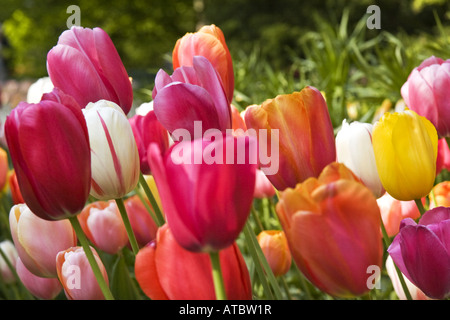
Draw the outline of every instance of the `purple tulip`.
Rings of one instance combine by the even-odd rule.
[[[65,104],[43,99],[39,104],[20,103],[7,118],[5,124],[5,133],[12,161],[17,177],[19,186],[24,200],[35,215],[47,220],[57,220],[66,218],[79,213],[83,208],[89,196],[91,178],[90,147],[86,122],[80,108],[70,104]]]
[[[444,299],[450,296],[450,208],[446,207],[438,207],[428,211],[423,215],[418,224],[410,218],[404,219],[400,226],[400,230],[388,250],[390,255],[402,273],[414,284],[428,296],[434,299]]]
[[[448,111],[450,108],[450,92],[448,89],[450,86],[450,60],[445,60],[433,56],[423,61],[418,67],[414,68],[407,80],[401,89],[402,96],[406,103],[407,107],[430,120],[436,128],[440,137],[450,136],[450,114]]]
[[[106,32],[99,28],[90,29],[75,26],[60,35],[57,45],[50,50],[47,56],[47,70],[53,84],[75,98],[83,109],[90,102],[94,103],[102,99],[114,102],[122,108],[127,115],[132,105],[133,97],[132,85],[125,68],[112,41]]]
[[[155,114],[162,125],[171,133],[177,129],[185,129],[194,137],[194,121],[201,121],[202,129],[201,134],[210,129],[217,129],[224,131],[231,128],[231,108],[228,102],[220,77],[217,72],[208,60],[202,56],[195,56],[193,59],[193,67],[182,66],[176,69],[170,77],[163,69],[159,71],[155,79],[155,86],[153,90],[154,108]]]

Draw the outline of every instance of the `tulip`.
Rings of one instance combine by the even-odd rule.
[[[8,155],[6,151],[2,148],[0,146],[0,192],[7,186],[8,176],[9,165],[8,160]]]
[[[20,191],[19,184],[18,186],[17,176],[14,169],[12,169],[10,173],[8,178],[8,182],[10,190],[13,203],[14,204],[24,203],[25,202]]]
[[[267,177],[261,170],[257,169],[255,174],[256,178],[255,185],[254,197],[260,199],[269,198],[273,197],[276,193],[276,191],[273,186],[269,179]]]
[[[124,201],[125,207],[134,233],[139,246],[142,247],[144,246],[156,238],[156,234],[158,227],[153,219],[147,210],[144,204],[137,195],[133,195]]]
[[[374,125],[372,137],[375,158],[379,175],[384,188],[390,195],[399,200],[406,201],[419,199],[427,195],[431,190],[434,184],[436,173],[437,145],[438,140],[436,130],[429,120],[410,110],[396,113],[385,113],[381,119]]]
[[[98,201],[88,204],[77,217],[85,234],[97,248],[107,253],[112,254],[118,253],[121,249],[127,245],[128,241],[128,236],[119,211],[115,202],[111,200],[112,201]]]
[[[16,271],[21,281],[25,287],[31,294],[40,299],[48,300],[52,300],[58,296],[62,289],[62,287],[58,278],[47,278],[39,277],[32,273],[27,269],[19,257],[16,263]]]
[[[58,252],[72,246],[76,245],[77,241],[76,235],[69,220],[67,219],[56,221],[50,221],[40,218],[36,215],[24,204],[20,204],[12,206],[9,216],[9,220],[12,238],[19,255],[23,263],[30,272],[40,277],[57,277],[55,260]]]
[[[337,161],[343,163],[359,177],[362,182],[373,192],[376,198],[379,198],[385,191],[378,175],[372,143],[372,133],[373,125],[368,123],[363,123],[355,121],[349,124],[344,120],[341,128],[336,137],[336,145]]]
[[[432,209],[436,207],[450,207],[450,181],[444,181],[437,184],[433,187],[432,191],[429,196],[429,209]]]
[[[450,208],[444,207],[438,207],[425,212],[417,224],[412,218],[407,218],[402,221],[399,232],[388,249],[389,254],[399,269],[408,279],[428,296],[433,299],[445,299],[450,297],[450,240],[448,231],[450,228]]]
[[[126,115],[130,111],[133,100],[133,92],[131,82],[127,74],[126,70],[114,45],[107,33],[99,28],[90,29],[75,26],[65,31],[59,37],[57,45],[50,50],[47,56],[47,69],[52,83],[66,93],[74,97],[78,104],[83,108],[90,102],[94,103],[99,100],[106,100],[114,102],[120,106]]]
[[[354,179],[352,172],[343,165],[337,166],[333,164],[326,167],[321,175],[317,178],[310,178],[297,185],[295,189],[289,188],[280,193],[280,200],[276,207],[277,213],[282,227],[286,234],[293,259],[300,270],[313,284],[326,293],[339,297],[359,296],[367,292],[368,268],[374,266],[381,268],[383,249],[380,227],[380,213],[376,200],[371,191],[360,182]]]
[[[450,171],[450,149],[447,142],[445,138],[443,138],[438,140],[437,163],[436,161],[436,175],[437,175],[442,172],[441,171],[445,169],[445,170]]]
[[[20,103],[7,118],[5,124],[5,133],[12,162],[23,198],[34,214],[44,219],[53,220],[65,219],[79,213],[83,208],[89,196],[91,173],[89,138],[85,120],[80,109],[68,104],[67,105],[48,100],[43,100],[38,104]]]
[[[180,142],[172,146],[163,156],[155,143],[149,146],[149,159],[155,181],[158,188],[162,203],[162,207],[175,238],[185,249],[193,251],[214,252],[225,248],[231,245],[242,230],[250,212],[255,185],[256,155],[256,145],[254,137],[236,137],[229,135],[215,136],[214,142],[206,138]]]
[[[131,125],[138,149],[140,162],[140,169],[143,175],[149,175],[151,172],[148,162],[147,154],[147,150],[150,143],[158,143],[161,150],[164,151],[168,149],[169,145],[169,136],[167,130],[160,124],[155,115],[154,111],[150,111],[144,116],[136,115],[129,119]]]
[[[153,101],[154,111],[159,122],[173,135],[174,131],[178,129],[183,129],[188,131],[192,140],[196,134],[195,121],[200,122],[201,126],[199,134],[202,135],[207,129],[217,129],[223,131],[227,129],[231,129],[231,110],[224,91],[220,78],[209,61],[205,57],[199,56],[193,57],[193,67],[188,67],[184,66],[176,69],[170,77],[165,71],[161,70],[157,73],[155,81],[155,86],[153,90]],[[178,141],[178,136],[173,138]]]
[[[2,254],[0,254],[0,280],[5,283],[12,283],[16,280],[11,268],[15,268],[18,255],[17,251],[13,243],[9,240],[5,240],[0,243],[0,250]],[[5,261],[3,254],[4,254],[8,261]]]
[[[275,129],[279,129],[279,170],[274,174],[268,175],[268,179],[272,182],[275,188],[281,191],[289,187],[293,188],[298,183],[310,177],[317,177],[325,166],[336,160],[336,153],[334,133],[327,106],[322,94],[316,89],[312,87],[306,87],[302,91],[284,95],[280,95],[273,99],[266,100],[261,106],[254,105],[247,107],[245,114],[245,122],[248,128],[256,130],[259,140],[261,129],[270,132]],[[261,168],[264,172],[265,164],[261,164]]]
[[[450,93],[448,89],[450,85],[450,60],[445,60],[432,56],[423,61],[419,66],[413,69],[407,80],[401,88],[401,94],[406,103],[407,107],[414,111],[420,115],[425,117],[436,127],[439,137],[445,137],[450,135],[450,116],[448,112],[450,105]]]
[[[135,261],[135,271],[136,279],[145,294],[153,300],[212,300],[216,298],[214,288],[213,279],[211,275],[211,264],[207,253],[196,253],[186,250],[179,245],[169,227],[166,223],[157,231],[157,238],[139,251]],[[220,252],[220,260],[227,297],[231,300],[251,300],[252,292],[249,274],[247,267],[238,246],[235,243]]]
[[[45,100],[54,101],[61,104],[66,105],[71,105],[72,107],[82,109],[82,108],[75,99],[71,96],[63,92],[61,89],[57,88],[53,88],[52,92],[44,93],[42,96],[42,100]]]
[[[64,289],[66,297],[70,300],[103,300],[104,296],[94,274],[82,247],[72,247],[60,252],[56,255],[56,262],[58,277]],[[106,270],[95,249],[91,248],[91,250],[100,269],[100,271],[107,284],[109,284],[108,276]]]
[[[402,286],[394,264],[392,259],[389,255],[385,264],[388,275],[393,285],[395,291],[400,300],[407,300],[405,293]],[[430,298],[425,295],[422,291],[413,284],[406,278],[402,275],[404,280],[407,286],[407,288],[413,300],[429,300]]]
[[[177,41],[172,53],[173,70],[183,66],[192,66],[194,57],[197,56],[203,56],[209,60],[220,76],[229,103],[232,102],[234,89],[234,76],[232,58],[226,43],[225,38],[221,29],[214,25],[210,25],[201,27],[198,32],[192,33],[188,33]]]
[[[32,83],[28,89],[27,93],[27,97],[26,101],[29,103],[39,103],[42,98],[43,94],[50,92],[53,90],[54,86],[49,77],[42,77]]]
[[[287,239],[284,231],[278,230],[264,230],[258,234],[257,238],[258,242],[269,265],[272,271],[275,276],[281,276],[287,273],[291,266],[292,257],[289,249]]]
[[[132,129],[127,117],[117,104],[105,100],[101,100],[95,103],[89,103],[83,111],[84,116],[86,120],[91,148],[92,183],[90,194],[98,200],[103,200],[118,199],[123,197],[134,189],[138,182],[140,170],[139,155]]]

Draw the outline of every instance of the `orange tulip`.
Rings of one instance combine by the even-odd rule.
[[[353,178],[353,174],[343,165],[330,164],[318,178],[310,178],[295,187],[295,189],[289,188],[280,193],[280,200],[276,208],[282,226],[286,234],[293,258],[298,267],[309,280],[321,290],[331,295],[339,297],[359,296],[369,291],[368,279],[370,275],[367,268],[375,266],[381,269],[383,249],[380,228],[380,212],[375,198],[371,191],[361,183]]]
[[[443,181],[434,186],[429,196],[430,202],[430,206],[429,204],[430,209],[441,206],[446,207],[450,207],[450,181]]]
[[[10,172],[8,179],[9,186],[13,203],[16,204],[25,203],[25,202],[22,196],[18,182],[16,173],[14,169],[13,168]]]
[[[284,231],[278,230],[265,230],[258,234],[257,239],[260,246],[272,271],[275,276],[281,276],[287,273],[291,267],[292,257],[288,245],[287,239]]]
[[[229,103],[232,101],[234,89],[234,75],[231,55],[227,46],[224,35],[220,28],[214,25],[210,25],[204,26],[197,32],[193,33],[188,33],[178,40],[173,50],[172,56],[173,70],[182,66],[193,66],[193,56],[203,56],[209,60],[218,73],[222,81]]]

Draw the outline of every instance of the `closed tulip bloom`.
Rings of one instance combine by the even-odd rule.
[[[14,204],[24,203],[25,202],[20,191],[19,184],[18,186],[17,176],[14,169],[12,169],[9,175],[8,179],[8,183],[13,203]]]
[[[139,246],[142,247],[144,246],[156,238],[156,234],[158,227],[150,214],[144,204],[137,195],[133,195],[125,200],[124,203],[130,222],[132,228]],[[151,211],[152,209],[148,201],[147,203]]]
[[[0,193],[7,185],[8,177],[9,165],[8,160],[8,156],[7,151],[0,147]]]
[[[98,200],[107,200],[121,198],[127,194],[135,188],[138,182],[140,170],[139,155],[132,129],[127,117],[117,104],[105,100],[101,100],[95,103],[91,103],[87,105],[83,112],[87,124],[91,149],[92,182],[90,194]]]
[[[432,191],[429,196],[429,208],[431,209],[442,206],[443,207],[450,207],[450,181],[444,181],[437,184],[433,187]]]
[[[155,144],[150,145],[149,151],[150,163],[162,203],[162,207],[174,236],[185,249],[193,251],[217,251],[225,248],[232,244],[242,230],[250,212],[255,187],[256,155],[256,140],[252,137],[236,137],[229,135],[217,136],[213,142],[207,138],[181,142],[174,145],[163,156]],[[216,154],[215,160],[211,154]],[[239,159],[244,160],[238,164]],[[241,158],[242,155],[249,158]]]
[[[139,251],[136,256],[135,267],[136,279],[144,293],[153,300],[216,300],[209,256],[205,253],[196,253],[186,250],[179,245],[169,227],[166,223],[158,229],[157,238]],[[252,300],[252,293],[249,272],[238,246],[235,243],[220,252],[220,261],[227,298],[231,300]]]
[[[276,193],[276,191],[269,179],[267,177],[261,170],[257,169],[256,172],[256,177],[255,186],[254,197],[260,199],[273,197]]]
[[[370,190],[358,181],[351,178],[352,174],[349,169],[348,179],[341,177],[346,169],[336,167],[326,171],[317,178],[310,178],[302,183],[297,185],[295,189],[289,188],[280,193],[280,200],[276,208],[282,227],[285,232],[294,261],[303,274],[316,286],[321,290],[333,296],[342,297],[358,296],[368,292],[367,280],[368,276],[367,271],[369,266],[377,266],[381,268],[383,249],[380,227],[380,213],[375,198]]]
[[[193,139],[196,134],[194,125],[195,120],[201,122],[201,136],[207,129],[217,129],[223,131],[227,129],[231,129],[232,124],[231,109],[226,97],[220,78],[209,61],[204,57],[196,55],[193,59],[193,67],[184,66],[176,69],[170,77],[163,69],[157,73],[155,80],[155,86],[153,90],[153,105],[156,116],[159,121],[171,134],[177,129],[184,129],[188,131]]]
[[[53,220],[64,219],[77,214],[82,210],[89,196],[91,173],[90,148],[88,133],[85,120],[80,109],[70,104],[63,104],[48,100],[43,100],[38,104],[20,103],[7,118],[5,124],[5,133],[13,165],[23,199],[34,213],[44,219]]]
[[[54,86],[49,77],[42,77],[32,83],[28,89],[27,93],[27,97],[26,101],[29,103],[39,103],[42,98],[43,94],[50,92],[53,90]]]
[[[385,113],[383,116],[374,126],[372,137],[374,152],[379,176],[384,188],[390,195],[399,200],[406,201],[419,199],[427,195],[431,190],[434,184],[436,173],[437,145],[438,139],[436,130],[429,120],[408,109],[407,111],[395,113]]]
[[[377,199],[377,202],[380,209],[381,217],[385,227],[385,229],[389,237],[391,237],[397,234],[399,230],[402,219],[409,218],[416,219],[420,217],[420,212],[414,200],[406,201],[401,201],[394,198],[386,192],[383,196]]]
[[[66,297],[70,300],[104,300],[104,296],[102,292],[82,247],[72,247],[57,254],[56,261],[58,277],[64,289]],[[107,284],[109,284],[108,276],[105,267],[94,248],[90,247],[101,273]]]
[[[438,140],[438,142],[437,161],[436,162],[436,175],[437,175],[442,172],[441,171],[445,169],[445,170],[450,171],[450,149],[445,138],[442,138]]]
[[[234,86],[234,76],[232,58],[226,43],[224,35],[221,29],[214,25],[206,25],[199,29],[198,32],[192,33],[188,33],[177,41],[173,50],[172,54],[173,70],[183,66],[193,66],[193,58],[196,56],[203,56],[208,59],[217,71],[220,76],[222,82],[227,96],[228,101],[230,104],[233,98]]]
[[[292,259],[290,251],[288,245],[287,239],[284,231],[278,230],[265,230],[258,234],[257,239],[259,244],[270,267],[272,271],[275,276],[281,276],[287,273],[291,266]]]
[[[92,29],[74,26],[60,35],[57,45],[50,50],[47,56],[47,70],[53,85],[59,88],[67,94],[72,95],[83,109],[88,103],[103,100],[113,101],[121,107],[126,115],[130,111],[133,100],[133,92],[131,82],[114,44],[106,32],[100,28]]]
[[[423,61],[418,67],[414,68],[407,80],[401,89],[401,94],[408,108],[431,121],[436,128],[440,137],[445,137],[450,135],[450,116],[448,112],[450,105],[450,93],[448,89],[450,85],[450,60],[445,60],[432,56]]]
[[[88,204],[77,217],[84,232],[88,238],[96,247],[98,249],[110,254],[117,254],[121,249],[127,245],[128,239],[126,229],[117,206],[115,202],[112,200],[110,201],[98,201]]]
[[[379,177],[376,165],[374,152],[372,144],[372,133],[373,125],[368,123],[363,123],[355,121],[349,124],[344,120],[341,128],[336,137],[336,145],[337,161],[343,163],[359,177],[362,182],[373,192],[376,198],[380,197],[385,191]]]
[[[19,255],[23,263],[30,272],[40,277],[57,277],[55,260],[58,252],[72,246],[76,245],[77,239],[75,232],[72,227],[70,222],[66,219],[58,221],[50,221],[42,219],[37,216],[24,204],[13,205],[10,212],[9,220],[12,238]]]
[[[150,143],[158,143],[161,150],[166,151],[169,146],[169,136],[167,130],[159,123],[153,110],[151,110],[145,115],[136,115],[129,119],[130,124],[135,138],[139,154],[141,173],[148,176],[151,172],[148,162],[147,154],[147,150]]]
[[[5,283],[12,283],[16,280],[14,275],[8,264],[9,263],[13,269],[16,265],[16,261],[18,257],[17,251],[13,243],[9,240],[5,240],[0,243],[0,249],[7,258],[8,262],[2,257],[4,256],[0,254],[0,280]]]
[[[58,278],[45,278],[37,276],[29,271],[22,262],[20,258],[18,258],[16,264],[16,271],[20,279],[23,284],[32,295],[40,299],[49,300],[53,300],[63,289],[60,282]]]
[[[435,299],[447,299],[450,295],[450,236],[448,230],[450,230],[450,208],[444,207],[438,207],[425,212],[417,224],[414,220],[408,218],[403,220],[399,232],[388,249],[389,254],[402,273],[415,285],[425,293],[429,297]]]
[[[254,105],[247,107],[245,114],[245,121],[247,128],[256,130],[258,137],[261,129],[269,131],[275,129],[279,129],[279,169],[277,173],[267,176],[277,190],[283,190],[289,187],[293,188],[296,184],[305,180],[310,177],[317,177],[325,166],[336,160],[336,153],[334,133],[327,106],[322,94],[316,89],[312,87],[306,87],[302,91],[284,95],[280,95],[273,99],[266,100],[261,106]]]

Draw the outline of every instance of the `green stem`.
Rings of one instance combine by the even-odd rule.
[[[306,298],[308,300],[312,300],[312,296],[310,290],[309,291],[309,286],[305,278],[305,277],[298,267],[295,264],[295,269],[297,270],[299,277],[301,289],[305,292]]]
[[[76,216],[72,216],[74,217],[68,218],[71,223],[72,227],[73,227],[78,239],[80,242],[97,281],[104,296],[108,300],[115,300],[103,276],[96,260],[86,237]]]
[[[165,222],[164,218],[158,204],[157,204],[156,200],[151,191],[142,173],[140,173],[139,180],[139,182],[142,187],[154,210],[156,217],[158,226],[162,226]]]
[[[219,254],[219,252],[210,252],[209,255],[211,260],[212,268],[212,274],[214,283],[216,298],[218,300],[227,300],[226,294],[221,268]]]
[[[416,199],[414,200],[416,204],[416,206],[418,207],[421,217],[426,211],[426,209],[425,209],[421,200],[422,199]]]
[[[290,293],[288,285],[284,277],[281,277],[282,283],[286,293],[288,299],[291,300],[292,300],[292,297]]]
[[[133,251],[136,256],[139,251],[139,246],[133,231],[125,208],[124,203],[122,198],[117,198],[119,199],[115,199],[117,205],[123,221],[125,226],[126,231]]]

